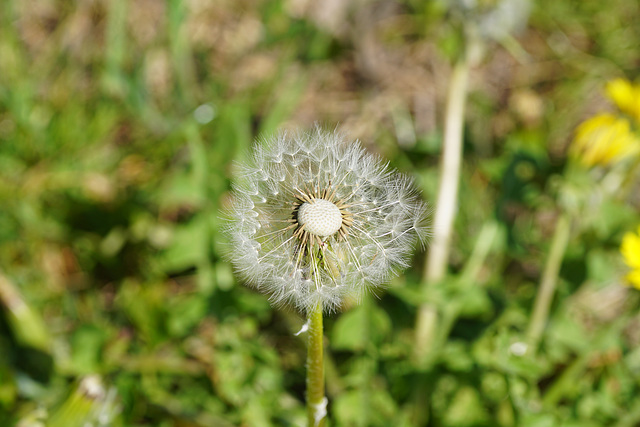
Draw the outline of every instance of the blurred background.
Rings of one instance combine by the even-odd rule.
[[[465,46],[464,28],[472,21],[487,34],[483,57],[470,73],[459,203],[447,280],[424,295],[420,285],[426,249],[417,252],[412,268],[391,283],[389,290],[326,320],[328,418],[333,426],[640,426],[640,342],[637,291],[626,285],[627,266],[620,252],[621,237],[640,225],[639,168],[628,168],[616,187],[588,206],[565,201],[588,199],[607,170],[571,172],[570,146],[576,126],[596,112],[616,110],[603,89],[614,78],[637,79],[640,66],[640,4],[634,0],[569,0],[507,1],[341,0],[36,1],[0,0],[0,426],[291,426],[304,424],[305,341],[294,335],[305,320],[292,310],[271,309],[267,299],[237,282],[222,256],[221,209],[228,204],[233,162],[246,156],[255,139],[288,128],[309,128],[316,123],[341,130],[416,179],[432,206],[436,198],[446,96],[452,65]],[[524,357],[523,342],[558,218],[568,205],[581,208],[562,261],[548,322],[537,354]],[[444,311],[455,302],[456,312],[428,368],[414,366],[411,359],[417,309],[427,299]],[[461,287],[459,278],[488,224],[495,229],[472,285]]]

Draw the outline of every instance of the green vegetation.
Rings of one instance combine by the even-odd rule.
[[[309,128],[316,122],[340,129],[417,180],[430,204],[436,202],[447,86],[464,41],[443,3],[418,0],[320,3],[292,0],[184,1],[125,0],[68,2],[3,0],[0,4],[0,426],[294,426],[305,424],[305,337],[295,335],[305,321],[295,310],[273,309],[265,297],[238,283],[224,257],[222,209],[228,205],[234,162],[246,156],[255,139],[282,129]],[[447,271],[442,280],[422,286],[427,248],[414,257],[411,268],[392,281],[387,291],[324,319],[328,426],[576,426],[632,426],[640,424],[640,295],[624,278],[630,270],[619,250],[624,235],[640,226],[640,169],[637,158],[620,165],[585,167],[568,155],[575,128],[594,113],[616,109],[604,96],[605,84],[615,78],[639,79],[640,4],[632,0],[541,0],[534,3],[527,28],[500,43],[489,45],[481,62],[470,69],[461,179]],[[432,306],[438,325],[419,361],[415,357],[416,318],[423,305]],[[541,282],[551,289],[548,311],[537,302]]]

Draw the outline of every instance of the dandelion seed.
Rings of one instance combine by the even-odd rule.
[[[338,310],[347,297],[361,297],[365,291],[383,285],[399,268],[406,267],[414,244],[425,239],[428,230],[425,224],[427,210],[410,180],[392,170],[378,158],[365,152],[358,142],[346,142],[341,134],[316,129],[310,133],[282,134],[258,147],[250,158],[241,168],[241,175],[234,188],[234,202],[229,214],[230,218],[227,233],[231,242],[230,259],[240,276],[257,289],[268,294],[275,305],[290,304],[305,312],[318,305],[329,312]]]

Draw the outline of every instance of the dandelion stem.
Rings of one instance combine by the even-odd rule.
[[[535,354],[544,329],[546,324],[550,307],[556,287],[558,276],[562,262],[569,240],[571,223],[568,214],[563,213],[557,221],[549,255],[544,268],[543,274],[534,305],[533,313],[527,335],[529,347],[531,354]]]
[[[423,279],[423,286],[426,290],[428,286],[441,281],[445,277],[448,260],[451,233],[456,211],[457,198],[462,152],[463,122],[465,102],[467,91],[469,68],[469,63],[463,54],[454,67],[449,87],[447,106],[439,189],[433,228],[433,239],[431,243]],[[423,303],[419,309],[416,327],[416,343],[414,356],[419,363],[423,361],[435,337],[437,318],[436,307],[431,303]]]
[[[308,313],[308,322],[309,326],[308,333],[307,366],[307,377],[306,381],[307,389],[307,403],[308,427],[323,427],[325,423],[327,400],[325,396],[324,383],[323,337],[323,307],[319,304]]]

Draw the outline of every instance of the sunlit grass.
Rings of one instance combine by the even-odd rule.
[[[90,420],[100,426],[99,410],[109,411],[107,425],[165,426],[304,425],[304,339],[294,336],[304,320],[290,310],[274,311],[263,297],[239,285],[222,256],[221,209],[228,205],[232,163],[245,157],[256,136],[283,128],[307,128],[316,122],[340,129],[420,182],[426,201],[435,202],[446,90],[461,38],[442,9],[420,2],[379,2],[340,7],[324,15],[322,7],[291,1],[190,2],[116,1],[37,3],[6,0],[0,8],[0,425],[32,426],[44,420],[68,426]],[[409,271],[395,279],[377,299],[325,320],[327,390],[331,426],[412,426],[419,407],[432,426],[632,426],[640,422],[637,292],[625,279],[636,271],[630,241],[640,223],[639,176],[633,160],[586,169],[566,156],[577,125],[612,106],[606,99],[607,82],[619,77],[637,83],[640,6],[627,0],[574,2],[543,0],[534,7],[529,28],[511,40],[511,50],[493,47],[470,73],[460,188],[448,263],[443,279],[423,292],[420,284],[425,254],[417,254]],[[562,215],[570,215],[573,228],[554,273],[555,286],[533,356],[525,344],[538,289]],[[423,303],[434,305],[440,315],[437,356],[427,368],[413,363],[416,314]],[[630,120],[637,111],[620,86],[608,91]]]

